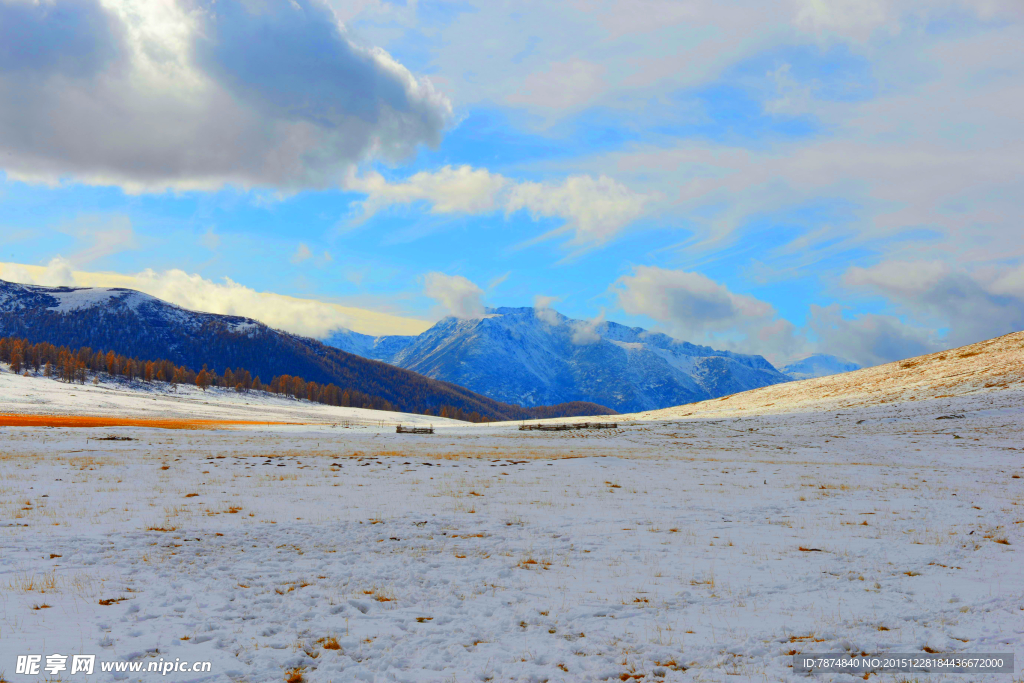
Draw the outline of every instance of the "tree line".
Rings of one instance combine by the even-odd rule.
[[[45,341],[36,343],[18,337],[2,337],[0,341],[0,362],[7,363],[14,374],[32,373],[70,383],[86,383],[90,372],[96,382],[100,373],[127,381],[164,382],[173,387],[180,385],[194,385],[205,392],[210,387],[221,387],[241,393],[257,391],[328,405],[390,411],[397,410],[389,400],[351,388],[341,388],[332,383],[325,384],[286,374],[273,376],[270,382],[264,382],[247,369],[226,367],[221,373],[204,364],[199,371],[165,360],[147,360],[125,356],[112,350],[94,350],[88,346],[73,348],[55,345]],[[490,418],[475,411],[465,411],[458,406],[442,405],[437,410],[405,411],[471,422],[488,422]]]

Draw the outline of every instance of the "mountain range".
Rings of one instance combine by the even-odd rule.
[[[462,386],[501,401],[527,406],[585,400],[607,406],[623,413],[679,405],[789,381],[789,377],[760,356],[721,351],[674,339],[669,336],[611,322],[591,322],[570,319],[550,309],[504,308],[489,309],[483,317],[474,319],[445,318],[418,336],[370,336],[339,329],[324,340],[327,344],[361,356],[386,362]]]
[[[24,285],[0,280],[0,335],[74,348],[89,347],[148,360],[164,359],[197,370],[206,363],[212,368],[241,367],[268,382],[272,376],[288,374],[325,385],[332,383],[342,389],[351,389],[386,400],[398,411],[422,413],[430,409],[434,414],[445,405],[498,420],[505,420],[612,413],[607,407],[591,404],[522,407],[501,402],[449,382],[437,380],[397,366],[345,352],[316,340],[273,329],[251,318],[191,311],[134,290],[115,288],[79,288]]]
[[[825,354],[814,354],[803,359],[787,365],[782,368],[783,372],[795,380],[800,380],[828,376],[858,370],[861,366],[842,358]]]

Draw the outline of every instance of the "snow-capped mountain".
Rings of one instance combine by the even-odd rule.
[[[0,280],[0,314],[41,314],[46,313],[60,315],[97,311],[111,316],[129,314],[158,328],[173,327],[195,332],[205,324],[216,322],[231,332],[242,333],[268,327],[255,320],[238,316],[214,314],[188,310],[139,291],[121,288],[87,287],[49,287],[14,283]]]
[[[8,336],[73,348],[89,347],[147,360],[166,360],[197,370],[206,363],[211,369],[242,368],[269,382],[274,375],[291,375],[326,385],[330,383],[388,401],[394,408],[409,412],[434,411],[445,405],[497,419],[521,419],[609,413],[605,407],[594,405],[553,406],[542,408],[507,405],[452,384],[426,377],[422,374],[365,358],[369,349],[350,354],[322,342],[281,331],[249,318],[191,311],[134,290],[115,288],[44,287],[0,281],[0,337]],[[401,347],[401,343],[382,341],[376,345],[381,351]]]
[[[341,329],[324,342],[358,355],[379,360],[460,385],[497,400],[525,405],[537,405],[569,401],[591,401],[624,412],[668,407],[790,381],[761,356],[744,355],[679,341],[665,335],[609,322],[596,324],[570,319],[549,309],[493,308],[481,319],[446,318],[416,337],[371,337]]]
[[[782,372],[796,380],[808,379],[833,375],[862,369],[860,365],[839,357],[825,354],[814,354],[801,360],[789,364],[782,368]]]

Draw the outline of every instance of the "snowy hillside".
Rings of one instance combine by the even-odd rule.
[[[497,308],[481,319],[446,318],[417,337],[370,337],[340,329],[325,342],[348,352],[398,365],[436,379],[452,382],[498,400],[527,406],[572,401],[590,401],[624,412],[674,406],[784,382],[789,379],[760,356],[743,355],[679,341],[665,335],[609,322],[594,325],[547,310],[539,313],[534,308]]]
[[[782,368],[782,372],[796,380],[810,379],[859,370],[862,366],[839,357],[825,354],[814,354],[799,361],[789,364]]]

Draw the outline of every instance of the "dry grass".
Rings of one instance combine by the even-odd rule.
[[[0,414],[0,427],[41,427],[86,428],[118,427],[122,426],[179,430],[205,430],[229,428],[233,426],[301,425],[306,423],[230,420],[186,419],[158,419],[93,416],[70,416],[11,414]]]
[[[325,650],[340,650],[342,649],[336,637],[332,636],[328,636],[330,637],[322,638],[317,641],[321,646]]]
[[[121,597],[105,599],[100,599],[97,603],[102,606],[107,606],[116,605],[116,604],[129,599],[129,598],[125,596],[121,596]]]
[[[31,574],[18,575],[12,578],[8,583],[8,589],[18,591],[28,592],[51,593],[58,592],[58,579],[55,573],[51,572],[50,573],[41,575]]]

